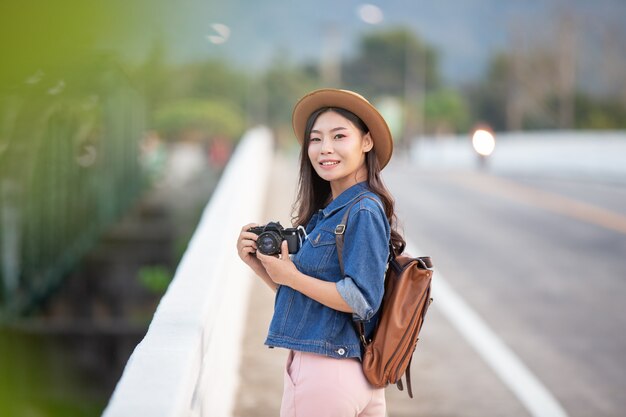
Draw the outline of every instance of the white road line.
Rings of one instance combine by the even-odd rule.
[[[533,417],[567,417],[565,410],[547,389],[504,342],[492,331],[484,321],[454,290],[447,282],[438,270],[433,276],[432,289],[434,301],[433,306],[439,309],[454,327],[458,330],[505,384],[516,396]],[[414,255],[425,253],[418,250],[411,242],[407,242],[407,252]]]

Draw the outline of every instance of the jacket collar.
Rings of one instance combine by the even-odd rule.
[[[356,184],[345,190],[326,207],[322,211],[324,217],[327,217],[336,212],[355,200],[362,195],[370,191],[368,189],[367,182],[363,181]]]

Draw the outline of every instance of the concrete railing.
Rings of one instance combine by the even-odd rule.
[[[246,133],[226,169],[207,207],[183,257],[172,282],[157,309],[144,339],[138,344],[130,358],[104,413],[103,417],[133,417],[137,416],[168,417],[231,416],[234,404],[234,398],[237,388],[242,334],[247,307],[250,278],[247,269],[236,254],[236,240],[241,226],[251,219],[261,218],[263,209],[272,155],[272,142],[270,130],[260,127]]]

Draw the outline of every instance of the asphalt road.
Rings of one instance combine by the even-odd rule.
[[[626,185],[575,181],[530,175],[505,177],[470,171],[423,171],[399,161],[385,170],[385,181],[396,198],[397,210],[406,235],[426,254],[432,256],[438,271],[540,381],[561,405],[569,416],[626,416]],[[387,390],[389,416],[527,416],[528,411],[457,331],[452,328],[437,308],[437,293],[412,365],[416,398],[412,401],[392,387]]]

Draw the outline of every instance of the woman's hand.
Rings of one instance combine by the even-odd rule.
[[[287,241],[283,241],[281,245],[281,253],[279,257],[264,255],[257,251],[256,255],[265,269],[267,277],[275,284],[287,286],[333,309],[344,312],[353,313],[352,309],[346,302],[339,293],[334,282],[328,282],[304,274],[299,271],[289,257]]]
[[[274,283],[281,285],[292,286],[293,279],[296,278],[299,273],[295,265],[291,260],[289,256],[287,241],[283,241],[281,245],[281,253],[279,257],[265,255],[257,251],[256,256],[263,266]]]
[[[248,231],[251,227],[259,226],[255,223],[251,223],[242,227],[240,234],[237,241],[237,246],[238,254],[242,261],[252,268],[256,272],[264,269],[259,259],[255,256],[257,249],[256,241],[258,237],[256,234]]]
[[[256,243],[258,236],[254,233],[247,231],[252,227],[258,226],[258,224],[251,223],[242,227],[240,234],[237,241],[237,248],[239,257],[276,293],[278,287],[276,283],[274,283],[266,271],[262,263],[255,255],[257,252],[257,247]]]

